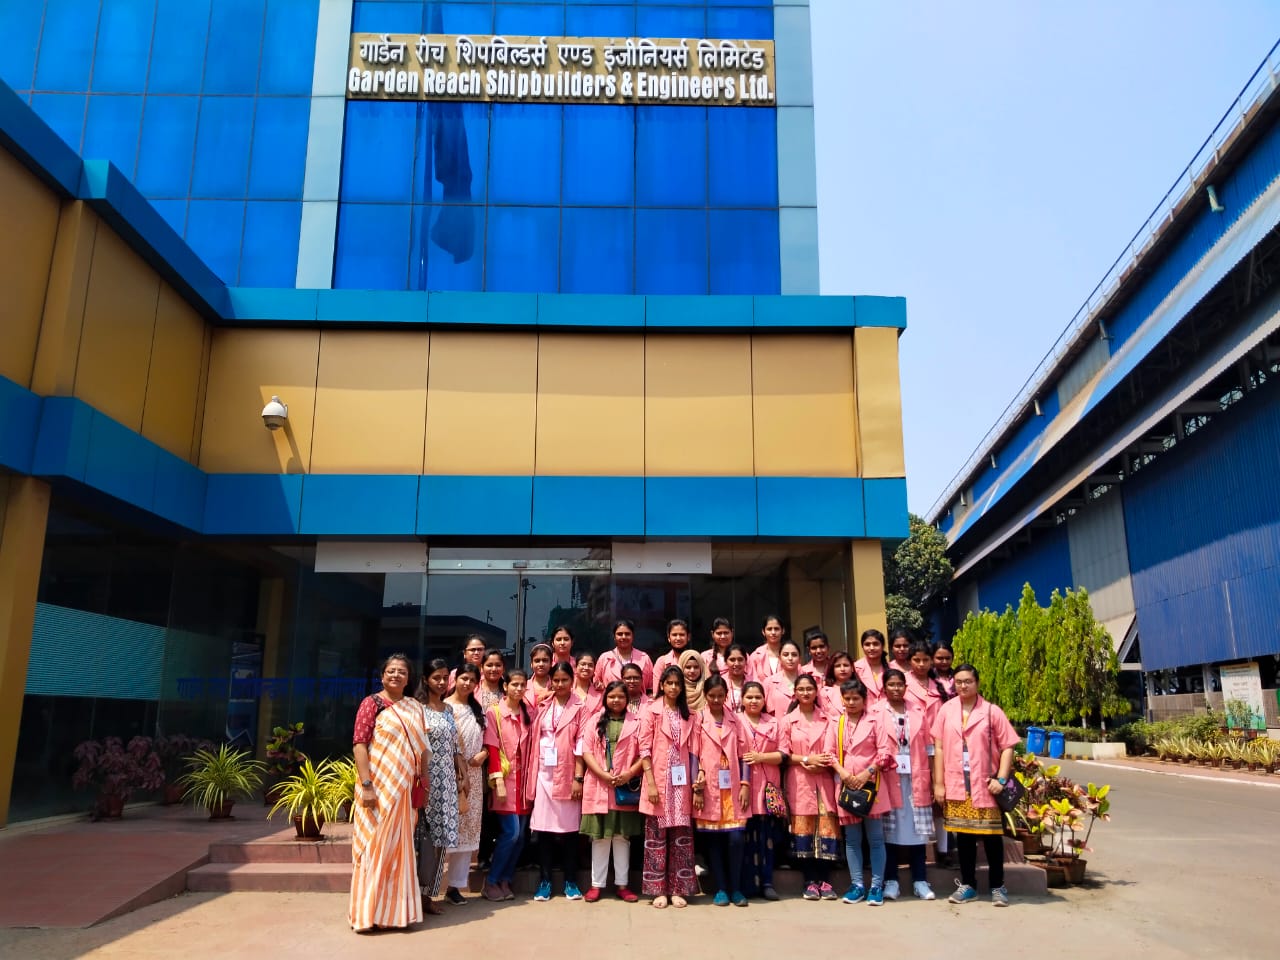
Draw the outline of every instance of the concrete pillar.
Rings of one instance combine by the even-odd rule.
[[[851,560],[850,583],[852,618],[852,627],[850,641],[851,652],[857,657],[861,657],[861,650],[856,638],[871,627],[887,633],[883,572],[882,548],[880,540],[853,540],[851,544]]]
[[[34,477],[0,476],[0,826],[7,824],[32,635],[50,499],[50,487]]]

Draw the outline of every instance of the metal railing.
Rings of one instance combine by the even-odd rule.
[[[988,431],[930,509],[925,519],[934,524],[968,480],[977,465],[987,460],[995,443],[1039,393],[1054,372],[1059,360],[1068,353],[1096,315],[1118,290],[1132,269],[1204,184],[1205,176],[1217,163],[1221,149],[1242,131],[1258,106],[1280,85],[1280,43],[1279,39],[1261,62],[1215,127],[1151,213],[1091,292],[996,422]]]

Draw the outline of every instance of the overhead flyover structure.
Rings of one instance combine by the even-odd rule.
[[[995,424],[935,502],[926,518],[948,537],[955,576],[938,625],[944,638],[972,611],[1016,605],[1024,584],[1030,583],[1043,603],[1054,588],[1084,587],[1115,642],[1125,669],[1143,672],[1147,713],[1166,717],[1221,702],[1224,683],[1231,696],[1261,687],[1266,724],[1277,727],[1275,688],[1280,649],[1280,289],[1280,48],[1277,44]]]

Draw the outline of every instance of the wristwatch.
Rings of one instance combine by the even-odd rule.
[[[574,776],[574,781],[578,783],[584,783],[585,778],[581,776]]]
[[[372,788],[373,784],[372,780],[365,780],[360,783],[363,788]]]
[[[997,777],[996,779],[1001,786],[1005,786],[1007,783],[1007,778],[1003,777]]]

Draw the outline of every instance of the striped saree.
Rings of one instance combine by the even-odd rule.
[[[353,869],[348,920],[356,932],[378,927],[405,927],[422,921],[421,893],[417,875],[414,839],[416,813],[411,804],[411,790],[419,759],[429,748],[421,704],[409,696],[380,711],[369,748],[371,777],[378,804],[370,809],[356,802],[352,815],[352,845]]]

